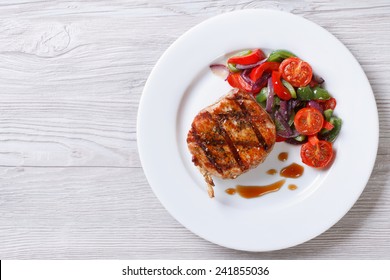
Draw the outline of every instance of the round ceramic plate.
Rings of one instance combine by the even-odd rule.
[[[331,227],[347,213],[361,194],[369,178],[375,161],[378,143],[378,116],[374,96],[368,80],[358,62],[343,44],[323,28],[301,17],[283,12],[268,10],[243,10],[216,16],[196,26],[177,39],[162,56],[151,73],[145,86],[139,106],[137,129],[139,153],[145,174],[155,194],[170,213],[182,224],[196,234],[214,243],[231,248],[250,251],[267,251],[290,247],[312,239]],[[302,164],[299,154],[300,147],[278,142],[263,164],[233,180],[215,179],[215,199],[208,198],[205,181],[192,162],[186,143],[187,133],[196,114],[203,108],[213,103],[230,90],[230,86],[222,79],[211,72],[208,65],[223,60],[232,52],[259,47],[264,50],[286,49],[310,63],[316,73],[326,80],[326,88],[337,100],[336,115],[342,118],[343,126],[340,134],[334,145],[335,159],[331,167],[325,170],[318,170],[305,166],[304,175],[297,179],[288,179],[280,190],[257,198],[246,199],[236,195],[229,195],[224,191],[239,184],[250,185],[266,185],[281,179],[278,174],[272,176],[265,173],[271,168],[279,170],[293,162]],[[280,152],[287,152],[290,156],[285,163],[276,158]],[[286,187],[294,183],[298,188],[293,191]]]

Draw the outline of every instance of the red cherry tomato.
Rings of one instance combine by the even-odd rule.
[[[305,107],[307,108],[303,108],[298,111],[294,118],[294,124],[296,129],[300,134],[307,135],[313,135],[317,133],[322,129],[324,121],[324,118],[320,111],[314,108],[310,107]]]
[[[302,162],[312,167],[318,168],[322,168],[328,166],[331,161],[333,157],[333,151],[332,144],[329,142],[324,140],[320,140],[315,136],[311,136],[308,142],[301,146],[301,151],[300,155],[301,155]]]
[[[336,99],[332,97],[332,98],[329,99],[320,103],[324,111],[325,110],[330,109],[334,110],[337,104]]]
[[[292,86],[297,87],[303,87],[309,84],[312,79],[312,69],[310,65],[306,62],[296,57],[292,57],[284,60],[280,65],[279,70],[282,74],[283,79],[289,82]]]

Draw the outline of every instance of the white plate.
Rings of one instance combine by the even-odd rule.
[[[377,109],[371,87],[360,65],[344,45],[323,28],[303,18],[287,13],[268,10],[244,10],[216,16],[196,26],[177,39],[162,56],[152,71],[144,89],[139,107],[137,128],[139,153],[145,174],[154,192],[164,206],[177,220],[194,233],[214,243],[231,248],[250,251],[267,251],[290,247],[312,239],[331,227],[347,213],[361,194],[370,176],[376,156],[379,134]],[[336,156],[332,166],[326,170],[316,170],[305,166],[304,175],[298,179],[288,179],[282,190],[254,199],[245,199],[237,195],[229,196],[223,191],[238,184],[263,185],[280,180],[280,175],[271,176],[264,173],[271,168],[280,169],[292,162],[301,163],[298,147],[278,142],[266,161],[257,168],[233,180],[216,180],[215,199],[209,199],[203,178],[192,163],[186,144],[187,133],[194,117],[199,110],[212,103],[230,90],[229,85],[209,71],[209,65],[231,52],[250,48],[259,48],[267,50],[288,49],[311,64],[315,72],[325,79],[327,88],[338,101],[335,114],[343,119],[342,131],[334,145]],[[290,154],[288,161],[284,163],[277,160],[277,154],[284,150]],[[292,183],[299,188],[293,192],[286,187]]]

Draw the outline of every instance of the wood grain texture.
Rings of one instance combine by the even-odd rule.
[[[390,4],[388,0],[362,1],[224,1],[189,0],[177,1],[59,1],[5,0],[0,3],[0,259],[164,259],[168,258],[191,259],[390,259],[390,84],[388,80],[390,73]],[[136,133],[136,118],[139,101],[144,84],[154,64],[172,42],[191,27],[214,15],[246,8],[267,8],[287,11],[303,16],[329,30],[351,50],[367,74],[375,94],[380,118],[380,142],[375,168],[364,193],[349,213],[331,229],[311,241],[289,249],[265,253],[246,253],[223,248],[197,237],[175,221],[162,206],[152,192],[143,173],[137,152]]]

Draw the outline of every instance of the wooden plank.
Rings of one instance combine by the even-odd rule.
[[[162,1],[60,1],[17,0],[0,2],[0,258],[96,259],[101,258],[126,259],[170,258],[191,259],[390,259],[390,192],[388,187],[390,171],[390,85],[388,78],[390,71],[390,56],[388,49],[390,42],[390,5],[387,0],[363,1],[266,1],[208,1],[204,0]],[[136,119],[139,101],[145,81],[157,60],[172,42],[191,27],[214,15],[245,8],[267,8],[287,11],[303,16],[329,30],[350,49],[362,66],[370,81],[377,101],[380,121],[380,143],[375,168],[365,191],[351,211],[329,231],[311,241],[293,248],[275,252],[252,254],[230,250],[210,243],[194,235],[175,221],[166,211],[152,192],[143,174],[137,151],[136,134]]]
[[[122,259],[145,259],[150,258],[195,259],[240,259],[337,258],[389,258],[390,243],[388,235],[390,225],[390,211],[387,167],[378,164],[365,191],[357,203],[347,215],[331,229],[322,235],[304,244],[286,250],[264,253],[246,253],[220,247],[198,237],[177,223],[161,205],[148,186],[141,168],[46,168],[28,168],[20,167],[0,168],[1,193],[0,200],[0,259],[54,258],[87,259],[109,258]],[[377,161],[387,160],[380,156]]]

